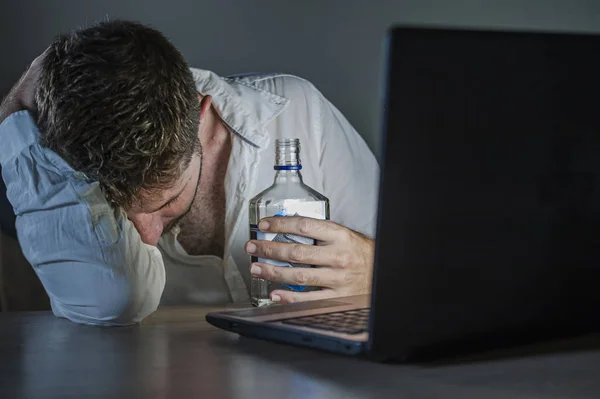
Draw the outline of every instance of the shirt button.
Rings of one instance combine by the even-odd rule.
[[[240,190],[241,191],[245,191],[245,190],[247,186],[246,182],[241,182],[239,186]]]
[[[81,172],[77,171],[73,173],[73,176],[77,179],[81,180],[85,179],[85,174]]]

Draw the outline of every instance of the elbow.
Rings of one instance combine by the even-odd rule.
[[[164,287],[164,281],[151,284],[135,279],[128,279],[121,275],[121,278],[112,279],[108,284],[97,285],[95,290],[91,290],[84,296],[84,300],[74,304],[61,300],[51,300],[53,313],[57,316],[66,318],[76,323],[99,326],[125,326],[139,323],[158,308]]]

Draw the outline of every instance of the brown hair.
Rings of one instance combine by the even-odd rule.
[[[88,178],[99,181],[111,205],[127,208],[144,193],[155,188],[170,188],[189,164],[193,154],[201,152],[198,135],[199,113],[199,101],[192,74],[180,52],[157,30],[129,21],[107,21],[59,36],[52,44],[43,62],[36,92],[41,143],[57,153],[76,170],[84,172]]]

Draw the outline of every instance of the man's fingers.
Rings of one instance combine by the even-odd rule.
[[[35,83],[40,72],[44,60],[46,56],[50,50],[49,46],[45,51],[34,59],[29,66],[29,68],[23,73],[21,77],[18,85],[26,85],[30,82]]]
[[[50,51],[50,46],[45,51],[34,59],[27,70],[23,73],[18,81],[13,87],[0,106],[0,123],[12,113],[22,110],[27,110],[33,113],[36,113],[35,91],[38,78],[40,74],[44,59]]]
[[[324,299],[328,299],[336,297],[335,291],[330,289],[322,289],[322,290],[306,292],[296,292],[280,290],[274,290],[270,295],[271,300],[277,303],[292,303]]]
[[[271,217],[262,219],[258,226],[261,231],[272,233],[288,233],[307,237],[322,241],[332,241],[342,239],[341,235],[350,232],[346,228],[330,221],[297,216],[292,216],[288,217]]]
[[[341,278],[338,271],[327,268],[314,268],[292,267],[277,266],[261,263],[253,263],[250,268],[252,276],[275,282],[294,285],[317,287],[336,287],[340,285]]]
[[[45,51],[34,59],[29,66],[28,70],[27,70],[25,75],[28,76],[34,76],[38,74],[41,69],[44,60],[46,56],[49,51],[49,47]]]
[[[336,247],[330,246],[322,246],[299,244],[282,243],[264,240],[252,240],[247,243],[246,248],[247,253],[259,258],[275,260],[294,263],[321,266],[342,266],[348,264],[347,256],[350,255],[346,252],[342,253]]]
[[[44,59],[49,52],[50,51],[50,47],[47,47],[42,54],[41,54],[35,58],[32,62],[30,66],[30,68],[39,68],[41,65]]]

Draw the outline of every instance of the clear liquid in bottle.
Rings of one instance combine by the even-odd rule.
[[[310,245],[315,245],[315,241],[310,238],[289,234],[276,234],[259,232],[257,225],[262,218],[274,216],[301,216],[329,220],[329,199],[303,183],[300,171],[302,167],[300,159],[300,143],[298,139],[277,139],[275,147],[275,172],[274,183],[251,200],[249,204],[249,218],[251,239],[263,240]],[[309,287],[271,282],[260,278],[252,278],[251,285],[251,304],[258,307],[272,305],[270,294],[273,290],[307,291],[319,289],[315,287]],[[267,263],[283,267],[315,267],[311,265],[257,258],[252,256],[252,262]]]

